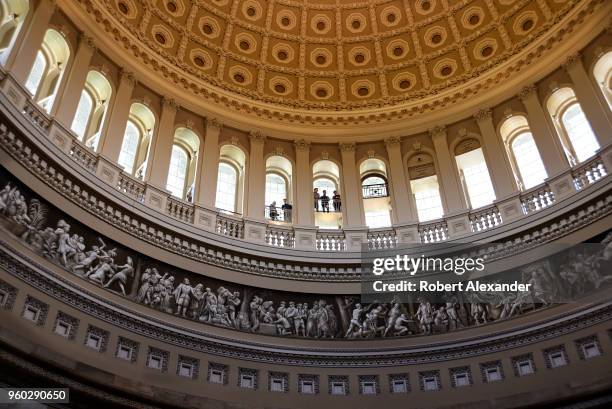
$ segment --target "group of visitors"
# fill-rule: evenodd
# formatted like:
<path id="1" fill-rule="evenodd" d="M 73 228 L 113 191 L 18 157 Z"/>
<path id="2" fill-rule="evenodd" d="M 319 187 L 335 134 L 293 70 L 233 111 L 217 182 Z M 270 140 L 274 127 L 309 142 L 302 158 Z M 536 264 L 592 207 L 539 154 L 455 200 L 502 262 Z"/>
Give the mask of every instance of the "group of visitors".
<path id="1" fill-rule="evenodd" d="M 335 189 L 331 198 L 324 189 L 320 195 L 318 188 L 314 188 L 313 192 L 314 206 L 314 210 L 317 212 L 330 212 L 330 201 L 331 201 L 334 212 L 341 212 L 341 196 Z M 291 222 L 292 210 L 292 206 L 288 201 L 288 199 L 283 199 L 283 204 L 280 208 L 280 213 L 276 201 L 274 201 L 268 205 L 269 220 L 270 219 L 274 221 L 282 220 L 286 222 Z M 282 219 L 280 219 L 281 213 L 282 211 Z"/>
<path id="2" fill-rule="evenodd" d="M 327 195 L 327 191 L 323 189 L 322 194 L 319 193 L 318 188 L 314 188 L 313 192 L 314 206 L 314 210 L 317 212 L 321 211 L 324 212 L 329 212 L 330 210 L 329 205 L 330 201 L 330 197 Z M 339 193 L 335 189 L 331 198 L 334 213 L 335 212 L 341 212 L 341 198 Z M 319 210 L 319 201 L 321 204 L 321 210 Z"/>

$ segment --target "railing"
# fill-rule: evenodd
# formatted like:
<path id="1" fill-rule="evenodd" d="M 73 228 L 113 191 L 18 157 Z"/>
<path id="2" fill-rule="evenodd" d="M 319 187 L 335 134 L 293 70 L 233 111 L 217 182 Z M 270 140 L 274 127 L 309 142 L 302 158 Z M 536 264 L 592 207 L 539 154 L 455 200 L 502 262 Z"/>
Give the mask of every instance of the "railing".
<path id="1" fill-rule="evenodd" d="M 597 156 L 578 166 L 572 170 L 572 175 L 574 179 L 575 186 L 577 190 L 581 190 L 606 176 L 607 172 L 600 157 Z"/>
<path id="2" fill-rule="evenodd" d="M 518 199 L 520 203 L 519 212 L 529 215 L 552 206 L 558 201 L 590 186 L 607 177 L 611 169 L 607 169 L 604 159 L 612 150 L 609 146 L 604 148 L 593 157 L 583 163 L 573 167 L 567 172 L 541 185 L 526 192 L 518 193 L 502 203 L 474 211 L 467 211 L 462 215 L 468 218 L 472 232 L 476 233 L 493 229 L 503 225 L 504 219 L 508 213 L 501 214 L 500 208 L 505 209 Z M 48 135 L 51 126 L 61 132 L 63 128 L 29 97 L 23 106 L 17 108 L 24 114 L 25 118 L 43 133 Z M 92 173 L 97 173 L 101 164 L 99 155 L 81 143 L 69 131 L 63 130 L 68 135 L 72 135 L 73 139 L 68 153 L 75 162 Z M 215 216 L 215 230 L 218 234 L 238 238 L 244 238 L 244 222 L 241 215 L 219 211 Z M 349 247 L 343 230 L 320 230 L 316 236 L 316 249 L 323 251 L 357 250 Z M 116 189 L 143 204 L 147 188 L 147 184 L 124 173 L 115 164 L 117 175 Z M 445 219 L 431 223 L 412 225 L 417 229 L 421 242 L 428 243 L 444 241 L 452 238 L 454 233 L 450 233 Z M 164 211 L 170 217 L 190 224 L 194 223 L 195 205 L 168 196 L 167 205 Z M 365 230 L 369 247 L 373 249 L 392 248 L 398 244 L 398 236 L 392 228 L 387 230 Z M 288 226 L 277 229 L 273 227 L 266 229 L 266 242 L 272 246 L 283 247 L 293 247 L 294 236 L 298 227 Z M 384 184 L 363 186 L 363 198 L 382 197 L 388 196 L 388 186 Z M 270 217 L 270 207 L 266 207 L 265 218 L 290 222 L 291 218 L 288 212 L 276 208 L 277 217 Z M 556 189 L 571 176 L 575 191 L 570 192 Z M 333 200 L 330 196 L 329 203 L 330 214 L 334 212 Z M 320 213 L 322 210 L 321 202 L 317 204 Z"/>
<path id="3" fill-rule="evenodd" d="M 39 127 L 44 131 L 47 132 L 50 126 L 52 121 L 47 114 L 43 111 L 41 107 L 32 100 L 28 99 L 23 108 L 23 111 L 30 121 Z"/>
<path id="4" fill-rule="evenodd" d="M 443 220 L 428 224 L 419 225 L 418 230 L 421 243 L 433 243 L 440 242 L 448 240 L 449 236 L 448 231 L 448 227 L 446 221 Z"/>
<path id="5" fill-rule="evenodd" d="M 167 202 L 167 213 L 172 217 L 187 223 L 193 223 L 194 215 L 194 205 L 175 198 L 170 196 Z"/>
<path id="6" fill-rule="evenodd" d="M 389 196 L 388 192 L 388 188 L 387 184 L 376 184 L 374 185 L 366 185 L 362 186 L 362 194 L 364 199 L 373 198 L 385 197 Z"/>
<path id="7" fill-rule="evenodd" d="M 316 236 L 316 249 L 323 251 L 346 251 L 346 239 L 343 231 L 339 231 L 337 232 L 318 232 Z"/>
<path id="8" fill-rule="evenodd" d="M 146 185 L 141 181 L 134 178 L 127 174 L 122 172 L 119 176 L 118 181 L 117 188 L 124 193 L 129 196 L 133 198 L 137 201 L 143 203 Z"/>
<path id="9" fill-rule="evenodd" d="M 555 197 L 552 191 L 549 186 L 543 185 L 535 190 L 531 190 L 521 194 L 521 202 L 524 214 L 528 214 L 539 211 L 550 206 L 555 203 Z"/>
<path id="10" fill-rule="evenodd" d="M 282 209 L 281 207 L 277 207 L 265 206 L 265 218 L 269 220 L 285 222 L 290 223 L 292 220 L 292 209 Z"/>
<path id="11" fill-rule="evenodd" d="M 395 248 L 397 245 L 397 238 L 395 230 L 391 230 L 377 231 L 372 231 L 368 233 L 368 248 L 371 250 L 378 250 Z"/>
<path id="12" fill-rule="evenodd" d="M 88 148 L 75 139 L 72 144 L 71 148 L 70 153 L 71 158 L 85 167 L 89 172 L 95 173 L 97 165 L 98 157 Z"/>
<path id="13" fill-rule="evenodd" d="M 502 224 L 502 219 L 501 215 L 497 206 L 493 205 L 493 206 L 486 208 L 482 210 L 478 210 L 469 214 L 469 218 L 471 226 L 473 232 L 478 232 L 488 230 L 492 228 L 496 227 Z"/>
<path id="14" fill-rule="evenodd" d="M 294 233 L 292 229 L 287 229 L 279 228 L 272 226 L 268 226 L 266 230 L 266 243 L 271 246 L 287 248 L 293 248 L 295 245 L 295 237 Z"/>
<path id="15" fill-rule="evenodd" d="M 238 219 L 234 219 L 219 213 L 218 212 L 216 220 L 216 232 L 222 235 L 237 238 L 244 238 L 244 224 L 242 220 Z"/>

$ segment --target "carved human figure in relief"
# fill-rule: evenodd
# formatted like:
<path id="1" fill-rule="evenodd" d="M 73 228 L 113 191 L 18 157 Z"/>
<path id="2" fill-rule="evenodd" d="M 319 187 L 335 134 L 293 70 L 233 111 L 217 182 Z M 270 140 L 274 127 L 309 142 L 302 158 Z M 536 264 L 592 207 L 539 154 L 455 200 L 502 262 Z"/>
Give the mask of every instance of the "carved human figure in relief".
<path id="1" fill-rule="evenodd" d="M 106 280 L 107 275 L 111 275 L 114 274 L 114 258 L 116 255 L 116 249 L 112 249 L 108 251 L 100 250 L 100 254 L 98 257 L 98 264 L 95 266 L 90 268 L 85 274 L 90 280 L 102 285 L 103 285 Z"/>
<path id="2" fill-rule="evenodd" d="M 385 330 L 382 337 L 386 337 L 394 328 L 395 324 L 395 322 L 400 315 L 401 313 L 401 305 L 398 303 L 394 303 L 388 314 L 386 321 L 386 325 Z"/>
<path id="3" fill-rule="evenodd" d="M 394 325 L 394 331 L 395 329 L 394 335 L 398 336 L 402 336 L 408 334 L 413 334 L 410 330 L 409 326 L 413 321 L 405 314 L 403 313 L 395 320 Z"/>
<path id="4" fill-rule="evenodd" d="M 422 332 L 426 334 L 432 334 L 433 310 L 431 304 L 424 300 L 419 303 L 418 311 L 417 309 L 416 316 L 419 321 Z"/>
<path id="5" fill-rule="evenodd" d="M 187 317 L 187 312 L 190 304 L 193 291 L 193 287 L 191 286 L 188 278 L 184 278 L 183 282 L 176 287 L 174 291 L 174 295 L 177 308 L 175 315 L 182 315 L 183 317 Z"/>
<path id="6" fill-rule="evenodd" d="M 259 318 L 260 312 L 260 307 L 263 300 L 255 294 L 249 304 L 250 312 L 250 327 L 251 331 L 256 332 L 259 328 L 260 322 Z"/>
<path id="7" fill-rule="evenodd" d="M 240 324 L 237 317 L 237 313 L 241 304 L 240 294 L 237 290 L 229 295 L 227 299 L 228 305 L 228 313 L 229 319 L 233 326 L 238 329 L 240 328 Z"/>
<path id="8" fill-rule="evenodd" d="M 174 276 L 170 276 L 160 281 L 160 286 L 162 287 L 160 309 L 167 313 L 173 313 L 173 302 L 174 280 Z"/>
<path id="9" fill-rule="evenodd" d="M 355 331 L 359 332 L 362 330 L 363 326 L 361 322 L 362 306 L 360 303 L 356 303 L 354 307 L 348 329 L 345 337 L 348 338 L 352 337 Z"/>
<path id="10" fill-rule="evenodd" d="M 293 317 L 294 333 L 298 336 L 306 336 L 305 329 L 305 321 L 307 316 L 308 310 L 308 306 L 304 307 L 304 304 L 298 303 L 296 307 L 296 311 Z"/>
<path id="11" fill-rule="evenodd" d="M 92 245 L 92 250 L 86 253 L 86 257 L 78 264 L 72 265 L 72 271 L 75 272 L 79 270 L 87 271 L 87 270 L 91 269 L 94 264 L 98 259 L 106 246 L 102 239 L 98 238 L 98 240 L 101 244 L 101 246 Z"/>
<path id="12" fill-rule="evenodd" d="M 129 279 L 133 276 L 134 270 L 132 258 L 128 256 L 125 264 L 121 266 L 116 266 L 119 270 L 110 278 L 104 286 L 104 288 L 109 288 L 113 283 L 117 282 L 120 288 L 123 295 L 126 296 L 125 288 Z"/>
<path id="13" fill-rule="evenodd" d="M 70 229 L 70 225 L 63 220 L 59 220 L 57 224 L 56 234 L 58 235 L 58 252 L 60 257 L 60 261 L 63 266 L 68 266 L 68 258 L 70 258 L 76 253 L 75 249 L 71 246 L 71 238 L 69 233 Z"/>

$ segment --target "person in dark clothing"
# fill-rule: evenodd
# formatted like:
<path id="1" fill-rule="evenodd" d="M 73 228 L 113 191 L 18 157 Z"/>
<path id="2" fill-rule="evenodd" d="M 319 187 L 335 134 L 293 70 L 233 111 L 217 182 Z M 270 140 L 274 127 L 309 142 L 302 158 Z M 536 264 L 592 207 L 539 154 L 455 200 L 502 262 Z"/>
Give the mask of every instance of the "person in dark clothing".
<path id="1" fill-rule="evenodd" d="M 329 204 L 330 200 L 329 196 L 327 196 L 326 190 L 323 190 L 323 193 L 320 198 L 321 200 L 322 211 L 325 212 L 329 212 Z"/>
<path id="2" fill-rule="evenodd" d="M 341 210 L 341 199 L 340 194 L 336 191 L 333 192 L 332 200 L 333 208 L 335 212 L 340 212 Z"/>
<path id="3" fill-rule="evenodd" d="M 282 200 L 284 202 L 281 208 L 283 212 L 283 217 L 284 221 L 289 222 L 291 222 L 292 214 L 292 206 L 288 201 L 286 198 Z"/>
<path id="4" fill-rule="evenodd" d="M 313 195 L 314 205 L 314 209 L 317 213 L 319 211 L 319 207 L 318 204 L 320 197 L 320 195 L 318 191 L 318 188 L 314 188 Z"/>

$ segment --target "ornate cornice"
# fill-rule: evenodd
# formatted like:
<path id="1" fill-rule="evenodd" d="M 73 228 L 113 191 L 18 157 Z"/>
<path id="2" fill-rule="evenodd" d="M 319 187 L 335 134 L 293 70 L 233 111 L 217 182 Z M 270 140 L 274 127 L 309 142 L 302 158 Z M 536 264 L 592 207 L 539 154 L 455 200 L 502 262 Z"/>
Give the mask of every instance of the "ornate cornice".
<path id="1" fill-rule="evenodd" d="M 394 137 L 389 137 L 384 139 L 384 142 L 387 149 L 397 148 L 401 146 L 401 137 L 393 136 Z"/>

